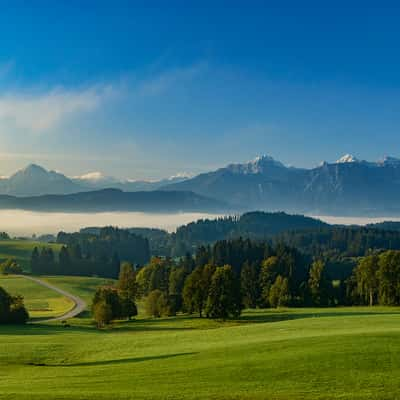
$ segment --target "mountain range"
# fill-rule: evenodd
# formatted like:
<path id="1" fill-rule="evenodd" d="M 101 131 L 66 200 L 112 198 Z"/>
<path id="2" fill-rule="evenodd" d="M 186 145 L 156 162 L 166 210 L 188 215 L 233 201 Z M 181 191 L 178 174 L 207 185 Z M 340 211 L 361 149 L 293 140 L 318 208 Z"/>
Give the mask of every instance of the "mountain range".
<path id="1" fill-rule="evenodd" d="M 9 177 L 0 180 L 0 195 L 23 197 L 33 197 L 47 195 L 67 195 L 83 192 L 99 192 L 103 189 L 120 189 L 111 193 L 120 197 L 122 192 L 152 192 L 161 199 L 163 192 L 192 192 L 192 196 L 196 195 L 211 202 L 215 200 L 214 205 L 207 208 L 223 208 L 241 211 L 255 209 L 273 211 L 282 210 L 292 212 L 318 215 L 385 216 L 393 216 L 400 215 L 400 160 L 392 157 L 386 157 L 380 161 L 374 162 L 360 160 L 348 154 L 333 163 L 324 162 L 318 166 L 310 169 L 289 167 L 267 155 L 261 156 L 249 162 L 229 165 L 219 169 L 192 177 L 180 176 L 153 182 L 141 181 L 120 180 L 97 173 L 91 173 L 77 177 L 70 178 L 58 172 L 48 171 L 40 166 L 33 164 Z M 198 211 L 207 211 L 201 209 L 196 205 Z M 205 204 L 198 200 L 197 205 Z"/>
<path id="2" fill-rule="evenodd" d="M 166 185 L 163 189 L 192 191 L 196 193 L 228 202 L 234 207 L 242 207 L 246 209 L 275 210 L 318 215 L 330 215 L 391 216 L 400 215 L 400 160 L 392 157 L 385 157 L 382 161 L 372 162 L 360 160 L 350 155 L 345 155 L 333 164 L 325 162 L 314 168 L 308 169 L 288 167 L 268 156 L 258 157 L 254 160 L 243 164 L 232 164 L 212 172 L 202 174 L 179 183 Z"/>
<path id="3" fill-rule="evenodd" d="M 149 181 L 119 180 L 113 177 L 106 176 L 98 172 L 94 172 L 70 178 L 58 172 L 48 170 L 36 164 L 30 164 L 25 168 L 18 171 L 9 177 L 0 179 L 0 195 L 23 196 L 39 196 L 51 194 L 56 195 L 71 194 L 81 192 L 86 192 L 110 188 L 119 189 L 126 192 L 149 191 L 157 190 L 166 185 L 181 182 L 188 177 L 185 175 L 180 175 L 157 181 Z"/>

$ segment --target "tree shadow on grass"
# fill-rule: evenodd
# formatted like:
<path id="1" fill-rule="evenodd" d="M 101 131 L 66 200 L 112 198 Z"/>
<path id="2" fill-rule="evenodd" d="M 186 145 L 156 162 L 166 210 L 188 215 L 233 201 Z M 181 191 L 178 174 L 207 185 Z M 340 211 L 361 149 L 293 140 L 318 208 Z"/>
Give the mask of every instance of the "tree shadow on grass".
<path id="1" fill-rule="evenodd" d="M 115 365 L 135 363 L 144 362 L 148 361 L 161 360 L 173 358 L 198 354 L 199 353 L 193 352 L 188 352 L 186 353 L 179 353 L 163 355 L 155 356 L 138 357 L 122 359 L 118 359 L 98 361 L 88 362 L 83 362 L 64 364 L 56 364 L 34 363 L 30 363 L 27 365 L 46 367 L 69 367 L 102 366 Z"/>
<path id="2" fill-rule="evenodd" d="M 377 312 L 372 310 L 370 311 L 323 311 L 323 309 L 319 312 L 312 312 L 304 310 L 304 312 L 298 311 L 294 312 L 289 310 L 281 311 L 275 311 L 265 314 L 261 314 L 256 312 L 243 315 L 233 321 L 240 323 L 269 323 L 287 321 L 300 319 L 315 318 L 338 317 L 376 316 L 380 315 L 391 316 L 399 316 L 400 312 L 397 313 L 392 311 L 384 312 L 385 311 Z"/>

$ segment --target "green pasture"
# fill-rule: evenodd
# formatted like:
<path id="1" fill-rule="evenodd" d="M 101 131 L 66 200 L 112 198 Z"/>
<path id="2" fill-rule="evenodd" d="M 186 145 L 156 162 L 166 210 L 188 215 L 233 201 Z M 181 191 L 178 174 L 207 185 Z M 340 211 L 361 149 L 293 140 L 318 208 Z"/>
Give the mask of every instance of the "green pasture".
<path id="1" fill-rule="evenodd" d="M 52 290 L 40 285 L 21 276 L 14 276 L 0 275 L 0 286 L 13 295 L 22 295 L 24 298 L 24 302 L 29 312 L 31 319 L 46 318 L 55 317 L 63 314 L 70 310 L 75 305 L 72 301 Z"/>
<path id="2" fill-rule="evenodd" d="M 205 320 L 194 316 L 183 316 L 161 319 L 147 319 L 141 316 L 136 321 L 115 323 L 113 329 L 97 330 L 88 318 L 78 318 L 70 321 L 71 328 L 64 328 L 59 324 L 15 326 L 1 326 L 0 331 L 0 399 L 242 399 L 380 399 L 400 399 L 400 308 L 358 308 L 290 309 L 246 311 L 239 320 L 226 322 Z"/>

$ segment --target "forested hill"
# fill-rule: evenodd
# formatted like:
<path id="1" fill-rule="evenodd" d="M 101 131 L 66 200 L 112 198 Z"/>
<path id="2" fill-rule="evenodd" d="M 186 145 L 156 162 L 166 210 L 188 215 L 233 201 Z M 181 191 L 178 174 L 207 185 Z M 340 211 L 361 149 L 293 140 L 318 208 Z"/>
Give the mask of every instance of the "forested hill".
<path id="1" fill-rule="evenodd" d="M 154 255 L 169 256 L 181 256 L 186 254 L 187 252 L 192 253 L 201 245 L 212 244 L 219 240 L 231 239 L 240 237 L 247 238 L 265 240 L 281 232 L 303 230 L 327 227 L 330 226 L 320 220 L 300 215 L 290 215 L 283 212 L 278 212 L 272 213 L 255 211 L 246 213 L 240 216 L 232 216 L 214 219 L 202 219 L 179 227 L 175 233 L 169 233 L 160 229 L 146 228 L 133 228 L 127 229 L 132 233 L 144 237 L 149 241 L 151 252 Z M 82 234 L 98 234 L 101 228 L 97 227 L 91 227 L 80 230 Z"/>
<path id="2" fill-rule="evenodd" d="M 0 209 L 19 209 L 39 211 L 88 212 L 121 211 L 162 212 L 214 212 L 216 213 L 225 212 L 230 209 L 227 205 L 220 201 L 198 195 L 192 192 L 164 191 L 140 192 L 125 192 L 115 189 L 106 189 L 102 190 L 61 195 L 47 195 L 31 197 L 20 197 L 0 195 Z"/>
<path id="3" fill-rule="evenodd" d="M 249 212 L 241 216 L 220 218 L 212 220 L 206 219 L 201 220 L 179 227 L 174 235 L 175 242 L 187 242 L 193 245 L 216 242 L 217 240 L 244 237 L 254 239 L 264 239 L 278 233 L 290 230 L 300 230 L 328 226 L 327 224 L 317 219 L 300 215 L 290 215 L 283 212 L 270 213 L 266 212 Z"/>
<path id="4" fill-rule="evenodd" d="M 368 224 L 367 226 L 368 228 L 372 228 L 385 230 L 394 231 L 400 231 L 400 221 L 385 221 L 380 223 Z"/>
<path id="5" fill-rule="evenodd" d="M 179 257 L 189 253 L 194 254 L 199 246 L 213 244 L 218 241 L 242 238 L 268 242 L 277 244 L 284 243 L 312 256 L 333 259 L 353 258 L 363 256 L 373 251 L 378 251 L 388 249 L 400 249 L 400 232 L 395 230 L 393 223 L 384 223 L 366 227 L 354 226 L 340 226 L 330 225 L 316 219 L 299 215 L 291 215 L 284 213 L 249 212 L 242 215 L 215 219 L 204 219 L 179 227 L 175 233 L 169 233 L 163 230 L 151 228 L 128 228 L 129 233 L 148 239 L 151 255 Z M 88 234 L 93 235 L 99 235 L 101 229 L 93 227 L 81 230 L 80 234 L 74 234 L 83 237 Z"/>

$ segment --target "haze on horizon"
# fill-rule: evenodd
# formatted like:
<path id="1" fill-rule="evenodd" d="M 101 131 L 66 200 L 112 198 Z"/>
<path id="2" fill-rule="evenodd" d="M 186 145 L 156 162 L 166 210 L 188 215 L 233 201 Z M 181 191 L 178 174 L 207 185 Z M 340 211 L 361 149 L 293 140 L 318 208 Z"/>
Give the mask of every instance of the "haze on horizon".
<path id="1" fill-rule="evenodd" d="M 140 179 L 160 179 L 183 172 L 193 174 L 252 159 L 258 154 L 266 153 L 285 163 L 300 167 L 312 167 L 324 160 L 332 162 L 343 154 L 350 153 L 362 159 L 376 160 L 385 155 L 399 156 L 400 101 L 398 6 L 378 7 L 366 3 L 361 7 L 345 4 L 332 7 L 312 1 L 274 6 L 253 2 L 252 7 L 228 6 L 228 2 L 202 2 L 200 6 L 184 6 L 178 1 L 153 3 L 152 7 L 126 1 L 96 3 L 95 14 L 88 3 L 43 1 L 35 5 L 17 1 L 2 6 L 0 20 L 0 175 L 8 175 L 30 163 L 36 163 L 72 176 L 97 171 L 119 178 Z"/>

